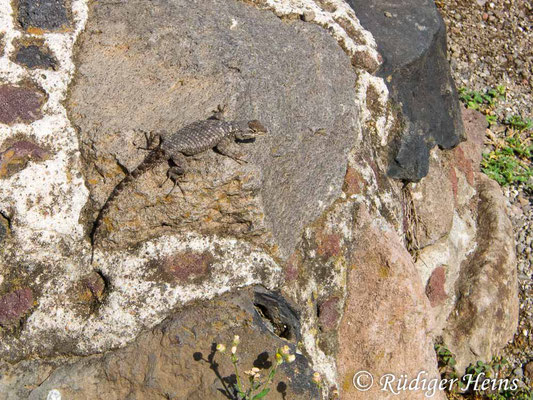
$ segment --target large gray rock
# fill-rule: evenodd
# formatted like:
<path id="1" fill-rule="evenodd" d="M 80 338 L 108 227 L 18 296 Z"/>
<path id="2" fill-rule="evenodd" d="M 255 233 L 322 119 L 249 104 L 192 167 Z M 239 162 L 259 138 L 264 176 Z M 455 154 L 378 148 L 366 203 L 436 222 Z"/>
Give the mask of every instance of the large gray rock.
<path id="1" fill-rule="evenodd" d="M 228 354 L 234 335 L 239 335 L 241 340 L 237 354 L 239 358 L 239 374 L 247 384 L 248 379 L 244 372 L 255 366 L 261 369 L 262 379 L 266 377 L 269 368 L 272 364 L 277 349 L 287 344 L 294 355 L 299 336 L 298 321 L 291 307 L 280 296 L 257 287 L 194 306 L 187 307 L 152 330 L 144 333 L 132 343 L 123 349 L 87 358 L 73 358 L 66 360 L 28 360 L 12 366 L 6 365 L 1 368 L 0 397 L 5 400 L 28 399 L 36 400 L 45 399 L 50 392 L 57 391 L 66 399 L 186 399 L 193 400 L 233 398 L 234 370 Z M 319 399 L 318 389 L 311 381 L 312 370 L 305 356 L 298 354 L 293 364 L 282 364 L 271 387 L 268 399 Z M 224 343 L 228 348 L 226 354 L 215 353 L 216 343 Z M 285 326 L 285 331 L 292 335 L 277 336 L 276 324 Z M 20 371 L 16 379 L 8 379 L 13 370 Z"/>
<path id="2" fill-rule="evenodd" d="M 429 150 L 436 145 L 445 149 L 454 148 L 463 138 L 463 129 L 455 86 L 451 76 L 446 56 L 446 38 L 445 25 L 432 0 L 403 0 L 391 2 L 380 0 L 370 2 L 359 0 L 347 0 L 355 11 L 363 26 L 373 34 L 384 61 L 377 74 L 384 78 L 394 100 L 401 105 L 404 121 L 403 131 L 392 151 L 392 157 L 388 173 L 394 178 L 411 181 L 418 181 L 428 173 L 429 165 Z"/>
<path id="3" fill-rule="evenodd" d="M 82 35 L 77 61 L 80 67 L 72 88 L 68 106 L 72 122 L 78 127 L 87 168 L 87 177 L 93 198 L 99 207 L 123 175 L 123 168 L 132 169 L 146 154 L 132 143 L 142 144 L 142 135 L 131 132 L 140 129 L 155 132 L 163 130 L 174 131 L 195 120 L 208 118 L 218 105 L 227 105 L 227 119 L 259 119 L 270 131 L 269 138 L 244 146 L 251 162 L 243 168 L 233 161 L 211 152 L 191 161 L 188 174 L 184 177 L 185 200 L 177 190 L 168 200 L 165 196 L 170 187 L 157 188 L 164 179 L 165 165 L 142 178 L 134 188 L 119 198 L 119 212 L 112 212 L 107 223 L 114 245 L 133 244 L 170 230 L 194 230 L 252 238 L 269 231 L 283 254 L 289 253 L 296 243 L 304 226 L 313 220 L 340 194 L 348 151 L 354 146 L 358 132 L 358 106 L 353 99 L 356 76 L 348 58 L 336 41 L 321 27 L 301 21 L 286 23 L 271 13 L 237 1 L 213 0 L 194 3 L 178 1 L 134 1 L 118 5 L 114 3 L 94 3 L 86 32 Z"/>

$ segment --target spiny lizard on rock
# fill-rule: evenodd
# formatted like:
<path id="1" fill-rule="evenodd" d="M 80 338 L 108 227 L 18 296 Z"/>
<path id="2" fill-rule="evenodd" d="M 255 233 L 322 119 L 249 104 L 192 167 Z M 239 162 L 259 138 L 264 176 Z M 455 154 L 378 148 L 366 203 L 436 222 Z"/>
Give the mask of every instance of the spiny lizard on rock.
<path id="1" fill-rule="evenodd" d="M 240 150 L 235 141 L 250 140 L 267 133 L 266 129 L 258 120 L 244 121 L 224 121 L 216 119 L 210 119 L 194 122 L 171 134 L 162 133 L 152 138 L 150 142 L 159 137 L 159 143 L 134 170 L 129 173 L 113 190 L 101 209 L 93 225 L 90 238 L 93 251 L 97 232 L 105 216 L 109 210 L 113 202 L 122 191 L 137 178 L 160 163 L 170 160 L 175 166 L 169 168 L 166 176 L 174 182 L 174 188 L 178 183 L 178 178 L 185 173 L 186 156 L 192 156 L 214 148 L 220 153 L 239 161 L 243 161 L 239 158 Z"/>

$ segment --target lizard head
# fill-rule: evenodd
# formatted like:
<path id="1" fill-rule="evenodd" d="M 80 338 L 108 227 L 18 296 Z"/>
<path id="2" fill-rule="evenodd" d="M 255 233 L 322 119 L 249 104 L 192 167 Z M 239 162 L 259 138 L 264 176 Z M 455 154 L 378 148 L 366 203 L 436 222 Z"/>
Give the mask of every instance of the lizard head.
<path id="1" fill-rule="evenodd" d="M 245 140 L 254 139 L 259 136 L 265 135 L 269 131 L 257 120 L 252 120 L 243 123 L 241 129 L 238 129 L 235 135 L 236 139 L 241 140 Z"/>

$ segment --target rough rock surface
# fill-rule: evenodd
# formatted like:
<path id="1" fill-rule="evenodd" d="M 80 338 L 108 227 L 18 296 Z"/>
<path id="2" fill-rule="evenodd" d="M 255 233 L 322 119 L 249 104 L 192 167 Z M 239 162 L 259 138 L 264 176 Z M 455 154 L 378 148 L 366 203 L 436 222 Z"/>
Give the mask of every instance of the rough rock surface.
<path id="1" fill-rule="evenodd" d="M 435 330 L 454 354 L 457 362 L 457 370 L 462 372 L 470 364 L 479 360 L 490 361 L 492 357 L 500 352 L 516 331 L 518 315 L 517 273 L 511 222 L 507 214 L 506 203 L 497 184 L 478 171 L 481 158 L 481 151 L 486 123 L 484 116 L 476 111 L 464 109 L 463 118 L 467 140 L 450 152 L 435 151 L 432 158 L 440 164 L 440 168 L 432 169 L 429 175 L 413 188 L 414 203 L 418 211 L 418 225 L 437 227 L 452 224 L 434 244 L 420 239 L 421 248 L 418 254 L 417 266 L 433 308 L 433 314 L 436 322 Z M 434 215 L 430 214 L 432 196 L 450 191 L 453 195 L 444 197 L 446 203 L 454 203 L 452 208 L 442 208 Z M 429 202 L 421 201 L 420 193 L 424 193 Z"/>
<path id="2" fill-rule="evenodd" d="M 439 376 L 436 366 L 436 357 L 433 349 L 432 334 L 433 324 L 428 301 L 421 282 L 411 278 L 417 273 L 412 259 L 396 233 L 372 220 L 365 207 L 360 207 L 356 219 L 352 265 L 348 274 L 347 295 L 343 317 L 338 330 L 339 338 L 339 353 L 337 361 L 342 398 L 351 399 L 381 399 L 388 398 L 411 399 L 426 399 L 426 390 L 404 391 L 396 395 L 389 391 L 383 392 L 378 380 L 386 374 L 392 374 L 398 377 L 404 373 L 413 380 L 420 371 L 425 371 L 427 380 Z M 356 390 L 351 380 L 358 371 L 369 371 L 375 378 L 375 384 L 367 391 Z M 445 399 L 444 393 L 438 393 L 432 398 Z"/>
<path id="3" fill-rule="evenodd" d="M 165 199 L 170 187 L 158 188 L 168 167 L 164 165 L 144 177 L 118 201 L 120 211 L 110 216 L 114 242 L 120 245 L 136 243 L 169 230 L 195 230 L 208 233 L 221 233 L 241 237 L 253 237 L 270 230 L 283 255 L 292 251 L 305 225 L 311 222 L 340 194 L 348 152 L 355 142 L 358 129 L 358 108 L 352 97 L 356 77 L 346 56 L 335 40 L 316 25 L 297 21 L 285 23 L 274 15 L 241 2 L 208 0 L 198 3 L 192 9 L 188 1 L 156 2 L 133 1 L 119 7 L 105 3 L 94 4 L 86 33 L 82 35 L 78 59 L 80 68 L 71 91 L 69 106 L 71 119 L 78 127 L 92 195 L 99 207 L 122 176 L 124 168 L 133 169 L 146 153 L 135 150 L 133 142 L 142 145 L 142 133 L 128 136 L 128 131 L 139 129 L 155 132 L 163 130 L 174 131 L 193 121 L 208 118 L 219 105 L 227 105 L 227 119 L 258 119 L 270 130 L 269 138 L 242 147 L 249 157 L 249 165 L 241 166 L 234 161 L 211 152 L 191 160 L 183 184 L 185 199 L 178 190 Z"/>
<path id="4" fill-rule="evenodd" d="M 49 54 L 49 50 L 41 47 L 35 44 L 30 44 L 28 45 L 22 45 L 17 51 L 15 57 L 15 61 L 20 64 L 24 65 L 30 68 L 50 68 L 52 69 L 56 66 L 57 62 L 52 55 Z"/>
<path id="5" fill-rule="evenodd" d="M 36 33 L 35 28 L 45 30 L 57 30 L 68 27 L 70 23 L 69 18 L 70 13 L 67 7 L 68 3 L 68 0 L 41 0 L 37 1 L 29 0 L 18 0 L 18 20 L 23 29 L 31 31 L 33 28 Z"/>
<path id="6" fill-rule="evenodd" d="M 507 215 L 503 195 L 497 183 L 481 175 L 477 186 L 480 202 L 478 212 L 477 248 L 463 268 L 458 283 L 458 300 L 448 322 L 443 336 L 450 349 L 456 355 L 458 371 L 463 371 L 469 364 L 481 359 L 488 361 L 496 354 L 512 339 L 518 324 L 518 291 L 516 262 L 511 223 Z"/>
<path id="7" fill-rule="evenodd" d="M 235 378 L 234 371 L 227 354 L 215 353 L 214 347 L 219 343 L 230 344 L 234 335 L 239 335 L 241 340 L 238 350 L 240 375 L 254 366 L 261 369 L 263 378 L 272 364 L 277 348 L 287 344 L 294 355 L 299 332 L 293 331 L 292 341 L 277 337 L 272 327 L 272 321 L 265 319 L 259 307 L 265 312 L 274 310 L 274 306 L 288 307 L 284 305 L 262 302 L 256 298 L 258 294 L 268 294 L 270 299 L 274 299 L 273 294 L 260 288 L 245 290 L 197 305 L 187 307 L 155 328 L 140 335 L 134 342 L 123 349 L 105 354 L 84 358 L 73 358 L 65 362 L 59 359 L 23 361 L 19 364 L 2 368 L 2 375 L 4 379 L 0 379 L 0 392 L 4 400 L 27 399 L 44 399 L 52 390 L 56 390 L 67 399 L 103 398 L 120 400 L 137 398 L 156 399 L 227 399 L 234 392 L 228 390 Z M 282 365 L 276 376 L 269 399 L 318 399 L 319 394 L 316 386 L 311 383 L 312 370 L 305 356 L 298 354 L 294 363 Z M 15 381 L 4 378 L 9 372 L 17 369 L 24 372 Z M 292 329 L 297 329 L 290 320 L 281 319 L 278 323 L 286 324 Z M 44 374 L 47 378 L 42 382 Z"/>
<path id="8" fill-rule="evenodd" d="M 403 112 L 404 129 L 396 144 L 388 173 L 394 178 L 417 182 L 428 173 L 430 148 L 437 146 L 447 149 L 454 147 L 463 139 L 463 130 L 455 86 L 451 77 L 446 56 L 446 33 L 444 24 L 433 2 L 428 0 L 406 0 L 391 2 L 378 0 L 371 2 L 356 0 L 348 0 L 364 27 L 372 32 L 384 61 L 377 75 L 384 78 L 392 96 L 400 105 Z"/>
<path id="9" fill-rule="evenodd" d="M 41 107 L 44 101 L 44 97 L 42 93 L 35 88 L 29 87 L 6 85 L 0 85 L 0 123 L 10 125 L 19 122 L 32 122 L 42 117 Z"/>
<path id="10" fill-rule="evenodd" d="M 2 325 L 0 330 L 1 388 L 14 397 L 102 397 L 109 392 L 117 398 L 209 398 L 217 395 L 217 377 L 206 360 L 215 342 L 228 342 L 235 332 L 242 337 L 242 364 L 248 366 L 260 355 L 286 343 L 299 354 L 294 365 L 283 370 L 272 394 L 273 398 L 332 398 L 336 390 L 352 394 L 350 374 L 364 366 L 378 374 L 384 372 L 385 359 L 366 355 L 384 354 L 398 371 L 414 372 L 415 364 L 434 375 L 437 367 L 431 348 L 433 336 L 449 327 L 435 315 L 440 306 L 448 313 L 458 300 L 449 285 L 459 283 L 461 266 L 483 238 L 492 240 L 498 237 L 477 235 L 478 203 L 475 147 L 466 143 L 451 151 L 433 150 L 435 176 L 408 186 L 387 176 L 391 146 L 403 131 L 402 119 L 383 79 L 372 75 L 380 63 L 372 34 L 362 28 L 353 10 L 343 0 L 249 0 L 95 2 L 76 0 L 65 4 L 70 27 L 42 37 L 57 61 L 56 68 L 34 71 L 13 61 L 22 36 L 10 1 L 0 0 L 0 26 L 5 27 L 5 52 L 0 59 L 0 78 L 8 87 L 22 87 L 31 81 L 44 92 L 40 118 L 0 125 L 1 172 L 0 201 L 2 248 L 0 255 L 0 290 Z M 157 187 L 164 179 L 166 164 L 146 174 L 122 194 L 104 224 L 106 241 L 97 246 L 92 263 L 88 234 L 95 214 L 117 182 L 144 158 L 142 131 L 175 130 L 191 121 L 209 117 L 218 105 L 226 105 L 226 119 L 258 118 L 271 130 L 270 137 L 241 145 L 249 160 L 241 165 L 212 151 L 190 158 L 182 184 L 186 196 Z M 433 219 L 431 209 L 422 210 L 424 195 L 437 204 L 434 192 L 443 192 L 454 205 L 439 208 L 443 220 Z M 380 313 L 364 323 L 359 299 Z M 321 394 L 309 381 L 314 370 L 323 375 Z M 501 207 L 494 195 L 484 215 L 497 215 Z M 220 362 L 221 374 L 231 374 L 226 361 Z M 406 249 L 419 256 L 415 269 Z M 476 341 L 488 330 L 481 330 L 470 335 Z M 370 248 L 384 239 L 385 248 Z M 36 37 L 44 32 L 29 28 Z M 395 321 L 388 331 L 386 321 Z"/>
<path id="11" fill-rule="evenodd" d="M 533 39 L 533 21 L 530 17 L 533 9 L 533 4 L 528 0 L 478 1 L 448 0 L 437 3 L 447 25 L 448 41 L 448 56 L 453 75 L 458 86 L 482 92 L 500 85 L 505 86 L 505 97 L 498 100 L 492 111 L 499 121 L 491 126 L 489 135 L 497 142 L 509 136 L 513 130 L 503 122 L 512 115 L 520 115 L 524 120 L 533 117 L 533 57 L 530 50 Z M 516 182 L 504 188 L 504 194 L 511 204 L 510 212 L 515 236 L 518 270 L 520 304 L 519 327 L 512 343 L 508 345 L 502 354 L 509 362 L 509 370 L 518 370 L 533 359 L 533 278 L 533 198 L 527 184 Z M 522 132 L 523 139 L 531 136 L 532 130 Z M 490 145 L 484 151 L 492 151 L 494 146 Z"/>

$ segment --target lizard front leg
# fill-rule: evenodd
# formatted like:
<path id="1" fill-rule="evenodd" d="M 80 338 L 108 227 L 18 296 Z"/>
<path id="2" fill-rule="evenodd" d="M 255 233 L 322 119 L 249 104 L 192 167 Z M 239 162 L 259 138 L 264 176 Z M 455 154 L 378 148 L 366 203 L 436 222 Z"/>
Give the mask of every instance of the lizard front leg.
<path id="1" fill-rule="evenodd" d="M 207 119 L 212 120 L 218 120 L 222 121 L 224 120 L 224 116 L 226 109 L 226 105 L 221 105 L 219 104 L 217 108 L 217 109 L 212 111 L 212 116 Z"/>
<path id="2" fill-rule="evenodd" d="M 233 159 L 240 164 L 249 162 L 244 159 L 244 155 L 241 150 L 241 147 L 235 142 L 233 138 L 228 137 L 221 140 L 215 147 L 217 151 L 221 154 Z"/>
<path id="3" fill-rule="evenodd" d="M 146 147 L 137 147 L 138 149 L 143 150 L 151 151 L 160 144 L 161 139 L 161 135 L 153 132 L 141 131 L 143 134 L 145 138 L 146 143 Z"/>

